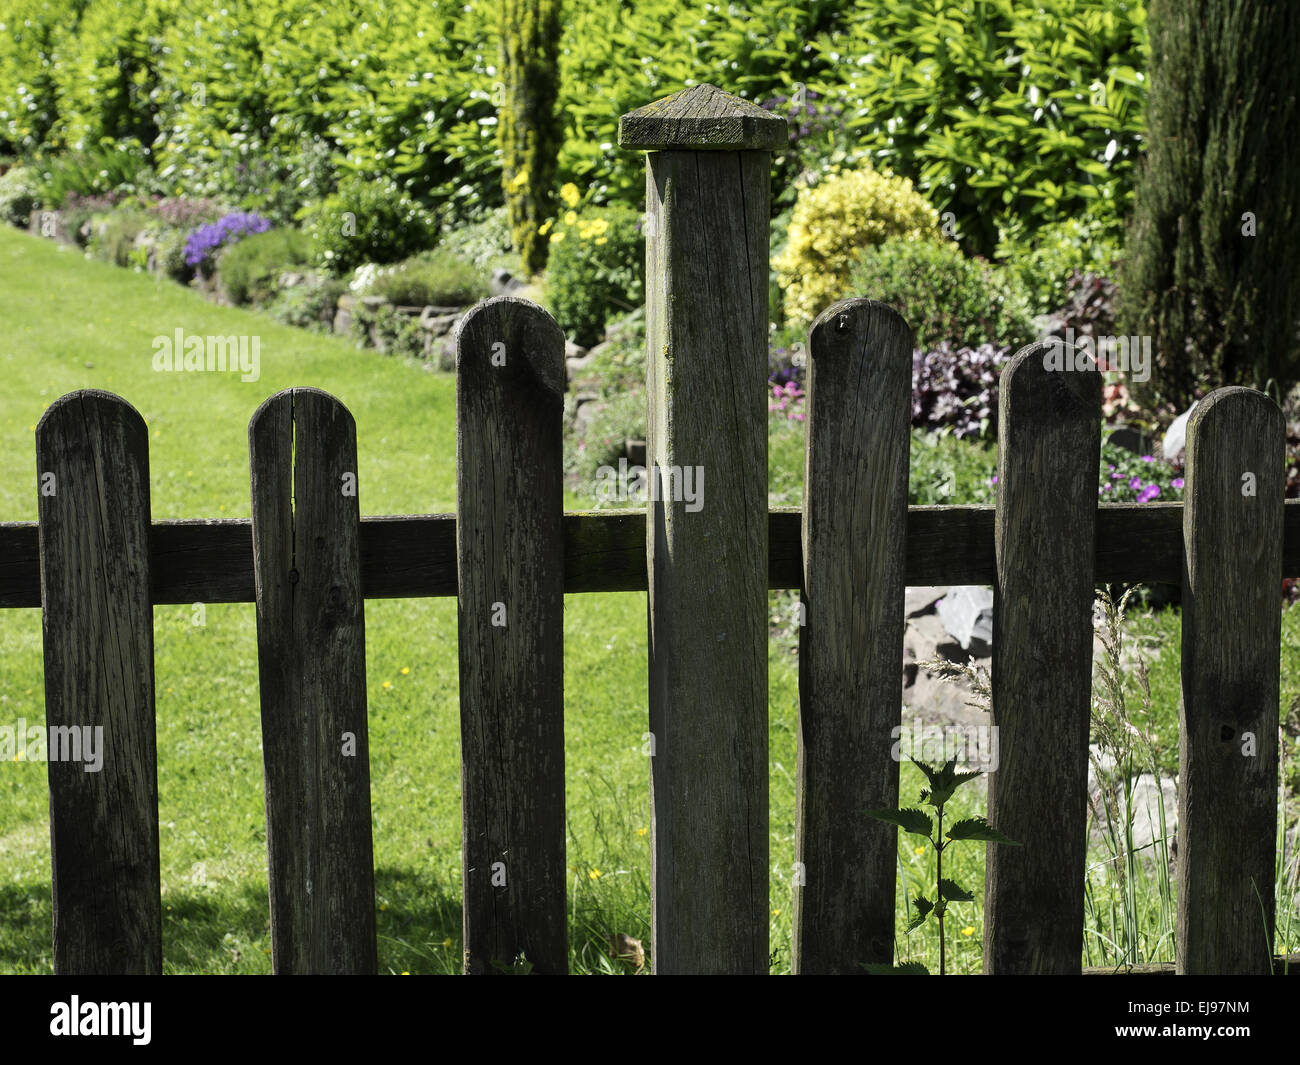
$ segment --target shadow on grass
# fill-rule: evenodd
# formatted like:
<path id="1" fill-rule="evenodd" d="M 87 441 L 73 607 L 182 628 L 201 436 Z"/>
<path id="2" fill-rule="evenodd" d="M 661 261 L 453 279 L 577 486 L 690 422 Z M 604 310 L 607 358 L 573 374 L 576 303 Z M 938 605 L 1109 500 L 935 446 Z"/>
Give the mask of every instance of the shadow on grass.
<path id="1" fill-rule="evenodd" d="M 271 973 L 271 939 L 266 881 L 248 880 L 235 885 L 170 892 L 163 896 L 164 973 L 261 974 Z M 462 966 L 462 920 L 459 884 L 405 868 L 382 867 L 376 870 L 376 917 L 380 974 L 459 974 Z M 49 881 L 27 881 L 0 887 L 0 974 L 52 974 L 52 911 Z M 577 922 L 570 907 L 570 971 L 576 973 L 632 973 L 633 965 L 610 957 L 608 937 L 620 931 L 649 943 L 647 916 L 620 891 L 602 899 L 593 891 L 580 889 Z"/>

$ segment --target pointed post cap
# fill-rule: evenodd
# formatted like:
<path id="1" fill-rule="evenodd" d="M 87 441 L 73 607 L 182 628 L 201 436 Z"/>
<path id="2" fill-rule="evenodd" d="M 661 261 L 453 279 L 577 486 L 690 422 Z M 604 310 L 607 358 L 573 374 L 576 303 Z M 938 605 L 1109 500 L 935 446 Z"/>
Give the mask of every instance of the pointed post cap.
<path id="1" fill-rule="evenodd" d="M 779 150 L 788 146 L 788 124 L 784 117 L 770 113 L 752 103 L 707 84 L 700 84 L 654 102 L 623 115 L 620 120 L 618 139 L 621 148 L 647 151 L 664 150 Z"/>

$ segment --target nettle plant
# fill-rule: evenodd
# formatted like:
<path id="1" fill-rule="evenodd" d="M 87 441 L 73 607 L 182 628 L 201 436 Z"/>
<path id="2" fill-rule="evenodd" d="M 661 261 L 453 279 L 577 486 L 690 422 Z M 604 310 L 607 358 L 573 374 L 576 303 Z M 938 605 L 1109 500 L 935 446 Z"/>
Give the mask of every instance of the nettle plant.
<path id="1" fill-rule="evenodd" d="M 945 926 L 947 906 L 951 903 L 974 901 L 973 893 L 943 876 L 943 853 L 953 843 L 965 840 L 1020 845 L 1000 832 L 981 816 L 958 820 L 944 833 L 944 807 L 959 786 L 982 775 L 981 771 L 958 772 L 956 759 L 950 759 L 939 770 L 912 758 L 913 763 L 927 776 L 929 787 L 921 790 L 919 802 L 936 810 L 937 826 L 928 814 L 921 808 L 869 809 L 866 816 L 898 826 L 908 833 L 924 837 L 936 853 L 936 886 L 933 900 L 919 893 L 913 902 L 916 911 L 905 930 L 908 935 L 933 915 L 939 921 L 939 975 L 945 975 Z M 871 974 L 930 974 L 922 963 L 912 962 L 897 966 L 864 963 L 863 967 Z"/>

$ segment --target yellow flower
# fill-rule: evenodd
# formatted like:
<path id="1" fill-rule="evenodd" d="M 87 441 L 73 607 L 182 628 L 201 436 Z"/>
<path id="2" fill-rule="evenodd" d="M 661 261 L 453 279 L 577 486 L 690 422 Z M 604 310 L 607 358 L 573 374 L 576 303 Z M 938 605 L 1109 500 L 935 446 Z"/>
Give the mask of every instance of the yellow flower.
<path id="1" fill-rule="evenodd" d="M 603 875 L 600 870 L 596 869 L 591 869 L 588 874 L 589 878 L 594 881 L 598 879 Z"/>
<path id="2" fill-rule="evenodd" d="M 410 667 L 402 667 L 400 671 L 401 675 L 406 675 L 410 673 Z"/>
<path id="3" fill-rule="evenodd" d="M 542 223 L 538 230 L 539 235 L 544 235 L 548 233 L 551 227 L 553 220 L 549 219 Z"/>
<path id="4" fill-rule="evenodd" d="M 400 974 L 403 975 L 410 975 L 409 971 L 404 971 Z"/>
<path id="5" fill-rule="evenodd" d="M 562 242 L 566 234 L 562 231 L 558 231 L 551 234 L 550 237 L 551 242 L 556 243 Z"/>
<path id="6" fill-rule="evenodd" d="M 648 832 L 648 827 L 642 827 L 637 830 L 638 836 L 644 837 Z"/>
<path id="7" fill-rule="evenodd" d="M 561 187 L 559 196 L 569 208 L 576 207 L 581 198 L 581 193 L 575 184 L 571 183 L 567 183 Z"/>
<path id="8" fill-rule="evenodd" d="M 772 911 L 772 916 L 779 916 L 782 911 L 778 908 L 773 910 Z"/>
<path id="9" fill-rule="evenodd" d="M 968 926 L 960 930 L 963 936 L 972 936 L 976 929 L 972 926 Z"/>
<path id="10" fill-rule="evenodd" d="M 609 223 L 607 219 L 603 218 L 595 218 L 591 223 L 593 230 L 598 234 L 603 234 L 609 229 Z"/>
<path id="11" fill-rule="evenodd" d="M 383 689 L 389 689 L 393 686 L 391 681 L 384 681 L 382 685 Z"/>
<path id="12" fill-rule="evenodd" d="M 565 213 L 564 219 L 565 224 L 571 226 L 577 224 L 577 215 L 575 211 L 570 210 Z"/>
<path id="13" fill-rule="evenodd" d="M 442 942 L 442 947 L 450 949 L 453 945 L 453 940 L 449 937 Z"/>
<path id="14" fill-rule="evenodd" d="M 925 849 L 922 845 L 914 848 L 914 855 L 920 856 L 925 853 Z"/>
<path id="15" fill-rule="evenodd" d="M 527 182 L 527 174 L 525 170 L 520 170 L 511 181 L 509 185 L 510 190 L 516 191 L 523 187 Z"/>
<path id="16" fill-rule="evenodd" d="M 595 238 L 594 244 L 599 245 L 607 243 L 607 238 L 602 236 Z"/>

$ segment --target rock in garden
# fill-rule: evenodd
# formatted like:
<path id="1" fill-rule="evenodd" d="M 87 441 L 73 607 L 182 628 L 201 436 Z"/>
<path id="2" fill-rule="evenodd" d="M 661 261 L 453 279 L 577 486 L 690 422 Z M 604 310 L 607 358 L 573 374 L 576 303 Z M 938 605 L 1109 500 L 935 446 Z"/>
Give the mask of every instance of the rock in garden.
<path id="1" fill-rule="evenodd" d="M 947 631 L 960 645 L 962 649 L 977 657 L 984 657 L 991 653 L 993 612 L 993 594 L 991 588 L 983 586 L 961 586 L 951 589 L 937 604 L 938 614 Z"/>
<path id="2" fill-rule="evenodd" d="M 950 591 L 949 587 L 941 586 L 907 587 L 905 594 L 905 617 L 911 618 L 932 612 L 936 603 Z"/>
<path id="3" fill-rule="evenodd" d="M 1190 416 L 1200 401 L 1194 401 L 1188 409 L 1176 418 L 1164 435 L 1162 443 L 1162 456 L 1165 462 L 1175 462 L 1185 446 L 1187 424 Z"/>
<path id="4" fill-rule="evenodd" d="M 526 283 L 516 278 L 508 271 L 499 267 L 492 271 L 490 282 L 490 289 L 493 295 L 505 295 L 525 287 Z"/>

